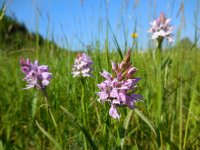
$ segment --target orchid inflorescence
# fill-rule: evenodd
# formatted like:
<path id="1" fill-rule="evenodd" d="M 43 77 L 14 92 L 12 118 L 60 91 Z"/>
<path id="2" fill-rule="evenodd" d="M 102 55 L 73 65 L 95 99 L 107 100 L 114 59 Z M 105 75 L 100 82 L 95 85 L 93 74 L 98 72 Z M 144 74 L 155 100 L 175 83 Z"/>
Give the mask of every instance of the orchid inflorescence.
<path id="1" fill-rule="evenodd" d="M 37 60 L 33 63 L 28 59 L 26 60 L 22 58 L 20 61 L 21 67 L 22 72 L 26 75 L 24 79 L 25 80 L 28 82 L 27 87 L 24 89 L 27 89 L 35 87 L 43 90 L 48 85 L 50 80 L 52 76 L 52 74 L 47 71 L 49 71 L 48 66 L 44 65 L 39 65 Z"/>
<path id="2" fill-rule="evenodd" d="M 111 106 L 109 111 L 109 115 L 116 119 L 117 119 L 121 118 L 117 110 L 117 107 L 128 107 L 131 109 L 135 108 L 135 102 L 143 98 L 142 97 L 141 95 L 135 93 L 137 89 L 137 82 L 141 79 L 139 78 L 135 78 L 134 75 L 137 70 L 136 68 L 131 66 L 130 57 L 130 51 L 129 51 L 122 62 L 117 64 L 113 62 L 112 63 L 112 69 L 114 74 L 112 75 L 106 71 L 104 70 L 100 73 L 103 78 L 107 79 L 97 85 L 101 92 L 97 92 L 97 93 L 99 97 L 99 101 L 103 103 L 105 102 L 109 102 Z"/>
<path id="3" fill-rule="evenodd" d="M 162 12 L 161 12 L 159 17 L 155 20 L 152 22 L 150 22 L 151 27 L 150 28 L 148 32 L 151 33 L 152 33 L 152 39 L 154 39 L 158 41 L 158 42 L 162 42 L 165 37 L 169 42 L 172 42 L 173 41 L 172 36 L 172 34 L 174 27 L 169 24 L 171 20 L 170 18 L 166 19 L 165 14 Z"/>
<path id="4" fill-rule="evenodd" d="M 93 62 L 90 57 L 91 56 L 86 55 L 88 54 L 82 53 L 78 53 L 74 62 L 73 69 L 72 67 L 73 73 L 72 71 L 73 77 L 88 77 L 92 76 L 92 70 L 93 70 L 92 66 Z"/>

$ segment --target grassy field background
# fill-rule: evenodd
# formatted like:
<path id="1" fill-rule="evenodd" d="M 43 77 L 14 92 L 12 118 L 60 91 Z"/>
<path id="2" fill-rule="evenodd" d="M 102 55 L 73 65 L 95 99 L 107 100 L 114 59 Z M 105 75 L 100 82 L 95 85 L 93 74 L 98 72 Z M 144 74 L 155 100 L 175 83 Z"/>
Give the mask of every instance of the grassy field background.
<path id="1" fill-rule="evenodd" d="M 99 73 L 103 69 L 111 71 L 111 61 L 120 62 L 121 60 L 118 49 L 110 50 L 108 44 L 113 40 L 106 39 L 104 48 L 100 48 L 98 40 L 93 48 L 83 50 L 91 57 L 94 62 L 93 69 L 94 77 L 85 79 L 84 88 L 84 95 L 80 78 L 72 78 L 72 66 L 77 52 L 66 49 L 58 48 L 54 43 L 44 39 L 37 34 L 31 34 L 26 30 L 22 30 L 16 27 L 16 32 L 9 33 L 6 38 L 7 28 L 11 25 L 16 26 L 16 22 L 9 20 L 5 15 L 0 23 L 1 27 L 0 52 L 0 150 L 7 149 L 68 149 L 131 149 L 135 150 L 148 149 L 192 149 L 196 150 L 200 148 L 200 58 L 200 49 L 196 46 L 186 40 L 175 41 L 174 46 L 163 50 L 162 54 L 162 62 L 158 66 L 154 59 L 154 49 L 147 48 L 145 51 L 131 47 L 131 60 L 134 66 L 138 68 L 136 76 L 141 78 L 138 93 L 143 96 L 143 102 L 136 102 L 137 109 L 131 110 L 127 108 L 120 108 L 121 117 L 120 120 L 113 119 L 108 115 L 109 105 L 106 103 L 103 105 L 97 101 L 98 97 L 95 92 L 99 91 L 97 84 L 104 80 Z M 48 97 L 48 102 L 55 119 L 56 125 L 52 122 L 51 115 L 46 111 L 44 95 L 37 89 L 22 90 L 26 84 L 23 80 L 24 75 L 21 71 L 19 60 L 24 57 L 32 60 L 38 59 L 39 63 L 48 65 L 53 77 L 47 89 Z M 86 107 L 87 123 L 84 127 L 82 124 L 82 115 L 81 98 L 84 98 Z M 86 136 L 87 142 L 84 147 L 84 140 Z M 127 50 L 121 52 L 125 54 Z M 157 69 L 160 65 L 161 70 Z M 17 23 L 21 28 L 21 24 Z"/>

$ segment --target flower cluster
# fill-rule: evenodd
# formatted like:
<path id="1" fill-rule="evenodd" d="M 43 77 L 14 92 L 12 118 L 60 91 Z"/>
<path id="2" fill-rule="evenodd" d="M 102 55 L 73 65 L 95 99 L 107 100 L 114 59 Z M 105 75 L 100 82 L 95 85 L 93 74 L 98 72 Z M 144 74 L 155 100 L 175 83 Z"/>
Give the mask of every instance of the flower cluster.
<path id="1" fill-rule="evenodd" d="M 160 13 L 160 15 L 157 19 L 150 23 L 151 27 L 148 32 L 152 33 L 152 39 L 157 39 L 155 40 L 160 41 L 162 42 L 164 38 L 167 38 L 168 41 L 171 42 L 173 41 L 172 36 L 172 34 L 174 27 L 170 26 L 169 24 L 171 20 L 170 18 L 166 19 L 165 16 L 165 14 L 164 13 Z"/>
<path id="2" fill-rule="evenodd" d="M 93 70 L 92 66 L 93 62 L 89 56 L 87 54 L 83 53 L 78 53 L 78 54 L 74 62 L 73 69 L 72 67 L 73 73 L 72 71 L 73 77 L 81 76 L 84 77 L 88 77 L 92 76 L 92 70 Z"/>
<path id="3" fill-rule="evenodd" d="M 52 76 L 52 74 L 48 72 L 48 66 L 44 65 L 39 65 L 37 60 L 33 63 L 28 59 L 26 60 L 22 58 L 20 61 L 22 72 L 27 76 L 23 79 L 26 80 L 28 83 L 27 88 L 24 89 L 28 89 L 34 87 L 41 89 L 43 89 L 48 85 L 50 80 Z"/>
<path id="4" fill-rule="evenodd" d="M 97 93 L 99 97 L 99 101 L 104 102 L 108 101 L 111 105 L 111 107 L 109 111 L 109 115 L 116 119 L 117 119 L 121 118 L 117 110 L 117 107 L 126 106 L 132 109 L 135 108 L 135 102 L 143 98 L 142 97 L 141 95 L 134 93 L 137 89 L 137 82 L 141 79 L 139 78 L 134 78 L 134 74 L 137 70 L 136 68 L 131 66 L 130 57 L 130 51 L 129 51 L 126 56 L 124 60 L 122 62 L 117 64 L 112 62 L 112 69 L 114 73 L 114 75 L 112 75 L 106 71 L 104 70 L 101 74 L 106 80 L 96 86 L 98 86 L 101 92 L 97 92 Z"/>

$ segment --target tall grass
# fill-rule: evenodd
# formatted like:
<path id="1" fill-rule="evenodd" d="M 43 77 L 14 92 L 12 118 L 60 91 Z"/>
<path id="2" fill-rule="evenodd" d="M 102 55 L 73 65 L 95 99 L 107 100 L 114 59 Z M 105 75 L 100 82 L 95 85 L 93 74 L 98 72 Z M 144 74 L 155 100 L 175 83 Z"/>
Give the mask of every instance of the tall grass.
<path id="1" fill-rule="evenodd" d="M 83 140 L 81 132 L 88 136 L 88 150 L 95 146 L 101 149 L 115 149 L 119 148 L 128 149 L 157 149 L 160 147 L 163 149 L 197 149 L 199 146 L 199 102 L 200 95 L 199 91 L 200 81 L 198 77 L 200 70 L 198 66 L 200 53 L 198 49 L 189 51 L 178 45 L 162 53 L 163 60 L 169 60 L 163 65 L 162 76 L 164 81 L 163 90 L 158 89 L 163 87 L 160 87 L 157 82 L 157 74 L 151 50 L 142 53 L 136 51 L 131 54 L 133 64 L 139 69 L 137 76 L 142 78 L 139 87 L 139 93 L 144 96 L 143 102 L 138 102 L 136 111 L 132 111 L 125 108 L 120 109 L 122 117 L 119 121 L 112 119 L 108 116 L 108 106 L 104 106 L 97 102 L 98 96 L 94 93 L 98 91 L 96 84 L 101 82 L 102 78 L 99 74 L 103 65 L 107 67 L 108 63 L 105 59 L 109 55 L 110 60 L 120 61 L 120 55 L 114 52 L 99 51 L 98 44 L 94 51 L 89 53 L 94 61 L 94 77 L 89 79 L 85 80 L 84 99 L 87 105 L 86 116 L 87 114 L 87 127 L 82 125 L 82 110 L 81 102 L 82 84 L 79 79 L 74 79 L 70 73 L 75 56 L 75 53 L 71 53 L 58 49 L 46 49 L 47 45 L 43 46 L 38 49 L 39 53 L 38 61 L 42 64 L 48 64 L 53 75 L 52 81 L 47 90 L 49 97 L 49 104 L 56 117 L 56 123 L 61 133 L 62 143 L 61 147 L 64 149 L 79 149 L 83 148 Z M 55 127 L 52 121 L 48 119 L 45 111 L 43 94 L 34 89 L 26 90 L 22 90 L 25 86 L 19 64 L 19 57 L 30 57 L 33 61 L 36 57 L 36 51 L 31 51 L 11 53 L 1 50 L 0 61 L 1 66 L 0 71 L 1 75 L 0 82 L 1 89 L 0 102 L 1 107 L 0 112 L 1 113 L 0 122 L 1 126 L 0 131 L 0 138 L 4 149 L 19 149 L 23 148 L 28 149 L 56 149 L 59 138 Z M 66 110 L 76 119 L 73 119 L 62 110 Z M 162 98 L 158 97 L 161 91 Z M 91 143 L 96 144 L 93 147 Z M 51 137 L 50 139 L 47 134 Z"/>
<path id="2" fill-rule="evenodd" d="M 137 77 L 141 77 L 139 84 L 139 92 L 143 97 L 143 102 L 136 102 L 137 109 L 133 110 L 126 108 L 120 108 L 121 116 L 120 120 L 111 119 L 108 113 L 109 106 L 105 104 L 103 105 L 97 101 L 98 97 L 96 93 L 98 91 L 97 84 L 103 80 L 99 73 L 102 69 L 111 70 L 111 61 L 119 62 L 123 57 L 123 52 L 118 43 L 116 36 L 109 25 L 107 23 L 107 33 L 104 49 L 100 49 L 100 42 L 97 40 L 93 50 L 85 50 L 91 57 L 94 62 L 94 77 L 85 79 L 83 84 L 79 78 L 73 78 L 71 74 L 72 68 L 76 54 L 69 49 L 64 50 L 55 46 L 51 43 L 47 42 L 40 46 L 38 33 L 36 39 L 34 50 L 26 48 L 26 50 L 12 51 L 4 44 L 0 42 L 0 150 L 7 149 L 131 149 L 135 150 L 146 149 L 198 149 L 200 146 L 200 134 L 199 130 L 200 120 L 200 112 L 199 108 L 200 104 L 200 80 L 199 76 L 200 72 L 200 50 L 197 46 L 188 50 L 177 41 L 174 47 L 162 50 L 164 51 L 156 55 L 160 58 L 155 58 L 153 50 L 147 48 L 147 51 L 140 51 L 137 46 L 131 53 L 131 60 L 134 66 L 138 68 Z M 32 61 L 38 59 L 40 63 L 48 65 L 53 76 L 50 84 L 47 89 L 48 99 L 48 105 L 42 92 L 36 89 L 24 90 L 25 84 L 19 63 L 20 57 L 30 58 Z M 110 50 L 109 45 L 112 41 L 116 46 L 116 50 Z M 113 39 L 109 39 L 108 33 L 110 32 Z"/>

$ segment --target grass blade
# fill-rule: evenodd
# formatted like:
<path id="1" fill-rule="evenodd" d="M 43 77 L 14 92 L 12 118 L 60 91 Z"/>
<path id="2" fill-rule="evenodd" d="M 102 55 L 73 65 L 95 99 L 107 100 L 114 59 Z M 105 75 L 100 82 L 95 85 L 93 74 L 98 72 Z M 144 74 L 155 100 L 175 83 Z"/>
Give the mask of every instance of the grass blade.
<path id="1" fill-rule="evenodd" d="M 76 117 L 72 114 L 65 108 L 62 106 L 60 106 L 61 110 L 66 114 L 75 126 L 81 130 L 87 139 L 90 144 L 92 148 L 92 149 L 97 150 L 98 149 L 93 140 L 92 139 L 91 135 L 89 133 L 83 125 L 77 121 Z"/>
<path id="2" fill-rule="evenodd" d="M 38 121 L 36 121 L 36 124 L 41 132 L 53 143 L 54 143 L 55 146 L 59 149 L 61 149 L 61 147 L 59 143 L 47 132 L 39 125 Z"/>
<path id="3" fill-rule="evenodd" d="M 157 139 L 157 135 L 155 130 L 153 126 L 149 120 L 138 110 L 136 109 L 134 109 L 137 115 L 147 124 L 154 134 Z"/>
<path id="4" fill-rule="evenodd" d="M 128 114 L 125 119 L 123 125 L 124 129 L 127 130 L 128 128 L 128 127 L 130 120 L 133 110 L 130 110 L 128 113 Z"/>
<path id="5" fill-rule="evenodd" d="M 113 32 L 111 28 L 110 23 L 108 23 L 109 27 L 113 37 L 113 41 L 115 45 L 120 56 L 121 60 L 123 60 L 123 56 L 122 51 L 117 41 L 116 37 Z"/>

